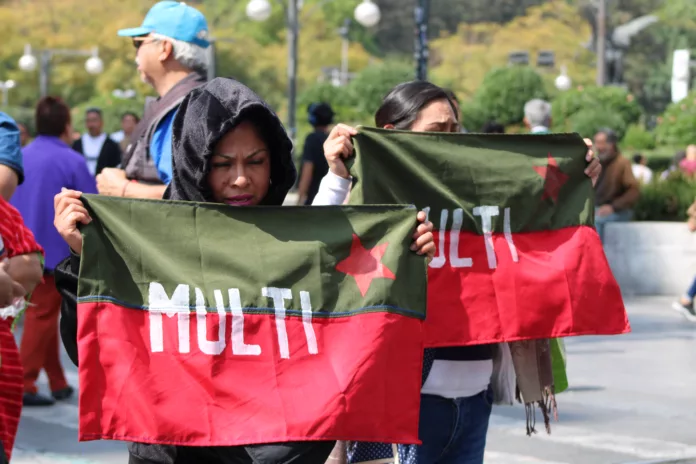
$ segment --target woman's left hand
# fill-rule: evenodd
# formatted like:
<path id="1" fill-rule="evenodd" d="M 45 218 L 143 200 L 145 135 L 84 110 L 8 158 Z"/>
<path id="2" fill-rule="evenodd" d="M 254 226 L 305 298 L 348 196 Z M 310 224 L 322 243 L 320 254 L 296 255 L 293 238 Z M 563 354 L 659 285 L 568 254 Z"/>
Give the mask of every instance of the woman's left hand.
<path id="1" fill-rule="evenodd" d="M 593 187 L 597 182 L 598 178 L 602 171 L 602 167 L 599 160 L 595 157 L 592 149 L 593 143 L 591 140 L 586 138 L 584 140 L 588 148 L 588 151 L 586 157 L 586 161 L 589 163 L 585 171 L 584 171 L 587 176 L 591 178 Z"/>
<path id="2" fill-rule="evenodd" d="M 434 256 L 436 249 L 434 242 L 433 229 L 433 224 L 429 221 L 427 221 L 427 216 L 424 211 L 420 211 L 417 216 L 417 220 L 420 222 L 413 236 L 414 241 L 410 249 L 420 255 L 426 255 L 429 262 Z"/>

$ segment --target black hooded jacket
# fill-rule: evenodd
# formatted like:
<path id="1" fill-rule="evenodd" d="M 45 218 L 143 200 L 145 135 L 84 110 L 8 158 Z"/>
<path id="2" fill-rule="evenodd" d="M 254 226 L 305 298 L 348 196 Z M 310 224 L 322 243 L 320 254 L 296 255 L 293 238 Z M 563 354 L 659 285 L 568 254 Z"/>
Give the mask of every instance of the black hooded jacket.
<path id="1" fill-rule="evenodd" d="M 216 78 L 207 84 L 191 91 L 179 108 L 173 124 L 173 172 L 172 181 L 164 195 L 165 199 L 188 201 L 213 202 L 212 193 L 205 179 L 210 170 L 210 161 L 214 147 L 224 135 L 234 128 L 241 122 L 251 120 L 268 146 L 271 156 L 271 181 L 268 193 L 262 203 L 268 205 L 281 205 L 290 189 L 294 184 L 297 176 L 296 169 L 292 159 L 292 143 L 279 119 L 266 103 L 249 88 L 231 78 Z"/>
<path id="2" fill-rule="evenodd" d="M 271 183 L 263 204 L 280 206 L 296 179 L 296 170 L 292 158 L 292 143 L 279 119 L 266 103 L 250 89 L 233 79 L 217 78 L 205 85 L 191 91 L 179 107 L 173 126 L 173 178 L 164 195 L 165 199 L 202 202 L 212 202 L 212 192 L 207 183 L 207 175 L 210 170 L 210 160 L 214 147 L 223 136 L 243 121 L 253 121 L 269 148 L 271 159 Z M 130 464 L 192 464 L 196 463 L 225 464 L 275 464 L 290 463 L 323 464 L 333 448 L 335 442 L 305 442 L 231 447 L 191 447 L 129 443 Z M 73 254 L 60 263 L 55 270 L 56 285 L 62 297 L 60 330 L 63 343 L 72 361 L 78 365 L 77 338 L 77 303 L 76 298 L 80 260 L 78 255 Z"/>

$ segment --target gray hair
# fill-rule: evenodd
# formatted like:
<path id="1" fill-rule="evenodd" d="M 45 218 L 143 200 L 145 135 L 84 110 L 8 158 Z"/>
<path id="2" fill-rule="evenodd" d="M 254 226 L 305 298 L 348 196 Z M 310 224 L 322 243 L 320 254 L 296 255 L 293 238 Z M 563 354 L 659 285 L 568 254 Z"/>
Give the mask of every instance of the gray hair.
<path id="1" fill-rule="evenodd" d="M 156 39 L 170 42 L 172 44 L 173 56 L 175 60 L 185 67 L 200 74 L 205 75 L 209 66 L 207 50 L 194 44 L 175 39 L 156 33 L 152 33 L 151 36 Z"/>
<path id="2" fill-rule="evenodd" d="M 551 105 L 549 102 L 539 99 L 534 99 L 527 102 L 524 107 L 524 114 L 528 121 L 528 122 L 532 127 L 537 126 L 542 126 L 549 127 L 551 120 Z"/>

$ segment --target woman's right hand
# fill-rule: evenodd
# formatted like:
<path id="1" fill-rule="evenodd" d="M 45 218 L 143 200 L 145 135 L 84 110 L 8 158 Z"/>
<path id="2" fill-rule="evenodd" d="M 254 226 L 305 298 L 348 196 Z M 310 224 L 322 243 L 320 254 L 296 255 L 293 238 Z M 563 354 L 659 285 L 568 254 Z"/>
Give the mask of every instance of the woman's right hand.
<path id="1" fill-rule="evenodd" d="M 82 236 L 78 228 L 78 223 L 87 224 L 92 220 L 88 212 L 80 199 L 82 193 L 74 190 L 62 189 L 61 193 L 57 194 L 54 199 L 55 216 L 54 217 L 54 225 L 61 236 L 75 253 L 81 254 L 82 248 Z"/>
<path id="2" fill-rule="evenodd" d="M 349 179 L 350 175 L 348 170 L 344 163 L 344 159 L 352 155 L 353 151 L 353 145 L 351 141 L 351 136 L 357 135 L 357 130 L 344 124 L 338 124 L 330 132 L 327 139 L 324 144 L 324 153 L 331 172 L 337 176 L 347 179 Z"/>

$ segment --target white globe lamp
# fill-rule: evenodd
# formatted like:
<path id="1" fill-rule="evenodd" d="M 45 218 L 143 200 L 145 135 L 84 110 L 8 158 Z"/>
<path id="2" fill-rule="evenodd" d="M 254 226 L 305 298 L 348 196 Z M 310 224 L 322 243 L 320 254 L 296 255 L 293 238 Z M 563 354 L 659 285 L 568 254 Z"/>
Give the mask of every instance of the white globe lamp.
<path id="1" fill-rule="evenodd" d="M 38 62 L 35 56 L 32 54 L 30 45 L 25 45 L 24 55 L 19 59 L 19 68 L 24 71 L 29 72 L 33 71 L 37 68 Z"/>
<path id="2" fill-rule="evenodd" d="M 246 13 L 249 18 L 255 21 L 261 22 L 267 20 L 271 16 L 272 10 L 271 6 L 268 0 L 250 0 L 246 7 Z"/>
<path id="3" fill-rule="evenodd" d="M 16 85 L 15 81 L 13 80 L 8 80 L 4 83 L 4 87 L 8 89 L 11 89 L 15 87 Z"/>
<path id="4" fill-rule="evenodd" d="M 91 56 L 85 63 L 85 70 L 89 73 L 94 75 L 102 73 L 104 67 L 103 62 L 98 56 Z"/>
<path id="5" fill-rule="evenodd" d="M 371 0 L 364 0 L 355 8 L 354 15 L 356 21 L 364 27 L 372 27 L 378 24 L 381 18 L 380 8 Z"/>
<path id="6" fill-rule="evenodd" d="M 572 85 L 572 82 L 570 78 L 567 74 L 566 66 L 562 66 L 560 75 L 556 77 L 555 82 L 555 87 L 560 91 L 566 91 L 570 89 Z"/>

